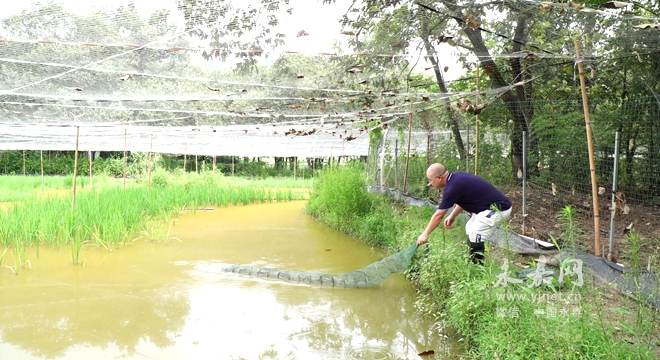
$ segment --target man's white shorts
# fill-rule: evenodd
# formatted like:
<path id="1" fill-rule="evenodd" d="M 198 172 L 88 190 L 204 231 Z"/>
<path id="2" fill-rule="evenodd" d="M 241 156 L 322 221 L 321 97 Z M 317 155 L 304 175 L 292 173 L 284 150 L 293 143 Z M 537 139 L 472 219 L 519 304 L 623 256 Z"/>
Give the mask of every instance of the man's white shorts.
<path id="1" fill-rule="evenodd" d="M 505 211 L 486 210 L 476 214 L 473 214 L 466 224 L 465 229 L 470 242 L 475 243 L 481 243 L 494 231 L 496 226 L 500 225 L 503 218 L 506 220 L 510 217 L 511 212 L 511 208 Z"/>

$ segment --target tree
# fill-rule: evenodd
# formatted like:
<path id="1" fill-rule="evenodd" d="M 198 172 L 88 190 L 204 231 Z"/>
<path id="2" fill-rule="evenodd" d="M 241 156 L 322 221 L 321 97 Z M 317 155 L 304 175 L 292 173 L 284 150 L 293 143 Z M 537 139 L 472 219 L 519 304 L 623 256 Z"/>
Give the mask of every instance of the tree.
<path id="1" fill-rule="evenodd" d="M 288 5 L 288 0 L 273 1 L 269 0 L 260 0 L 256 2 L 242 2 L 237 3 L 226 0 L 178 0 L 178 8 L 185 15 L 186 26 L 192 36 L 196 36 L 203 40 L 208 40 L 208 44 L 214 51 L 204 51 L 203 56 L 208 59 L 220 58 L 224 61 L 231 56 L 242 61 L 237 64 L 240 70 L 249 70 L 257 65 L 257 59 L 262 56 L 267 56 L 264 50 L 283 44 L 285 35 L 281 33 L 271 33 L 279 23 L 278 14 L 282 5 Z M 285 13 L 292 13 L 292 8 L 285 8 Z"/>

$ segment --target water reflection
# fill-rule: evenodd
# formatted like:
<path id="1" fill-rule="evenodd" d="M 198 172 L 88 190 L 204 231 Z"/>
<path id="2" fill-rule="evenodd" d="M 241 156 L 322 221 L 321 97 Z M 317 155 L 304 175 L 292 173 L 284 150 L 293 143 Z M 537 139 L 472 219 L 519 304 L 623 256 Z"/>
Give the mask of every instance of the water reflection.
<path id="1" fill-rule="evenodd" d="M 209 358 L 228 359 L 417 359 L 417 353 L 433 348 L 437 353 L 453 351 L 451 345 L 439 339 L 431 324 L 413 312 L 414 291 L 400 274 L 393 275 L 380 286 L 366 289 L 332 289 L 238 276 L 219 271 L 228 264 L 239 263 L 302 271 L 333 273 L 349 272 L 365 266 L 384 255 L 356 240 L 325 227 L 301 212 L 303 202 L 268 204 L 200 211 L 180 216 L 171 234 L 183 241 L 163 245 L 139 242 L 114 252 L 86 248 L 81 256 L 85 261 L 85 267 L 71 265 L 65 252 L 42 249 L 41 259 L 31 261 L 34 268 L 22 270 L 17 277 L 6 268 L 0 270 L 0 359 L 66 358 L 191 359 Z"/>

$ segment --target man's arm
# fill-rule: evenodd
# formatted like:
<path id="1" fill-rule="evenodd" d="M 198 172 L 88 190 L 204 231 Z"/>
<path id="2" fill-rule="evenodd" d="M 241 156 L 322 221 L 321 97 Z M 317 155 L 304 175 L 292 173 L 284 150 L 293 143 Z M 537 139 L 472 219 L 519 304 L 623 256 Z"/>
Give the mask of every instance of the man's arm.
<path id="1" fill-rule="evenodd" d="M 423 244 L 428 241 L 428 237 L 432 231 L 439 226 L 443 218 L 447 212 L 447 210 L 437 210 L 430 219 L 429 223 L 423 233 L 418 237 L 417 244 L 418 246 Z"/>
<path id="2" fill-rule="evenodd" d="M 453 223 L 457 217 L 463 210 L 458 204 L 455 204 L 453 210 L 449 216 L 445 219 L 444 224 L 445 228 L 450 229 Z"/>

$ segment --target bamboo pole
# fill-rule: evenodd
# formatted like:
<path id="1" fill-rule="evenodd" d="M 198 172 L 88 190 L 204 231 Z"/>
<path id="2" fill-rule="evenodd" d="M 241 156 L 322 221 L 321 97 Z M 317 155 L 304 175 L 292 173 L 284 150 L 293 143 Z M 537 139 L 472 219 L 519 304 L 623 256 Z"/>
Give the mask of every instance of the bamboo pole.
<path id="1" fill-rule="evenodd" d="M 187 155 L 187 143 L 185 144 L 184 161 L 184 167 L 183 165 L 184 175 L 186 171 Z"/>
<path id="2" fill-rule="evenodd" d="M 294 157 L 294 167 L 293 171 L 294 169 L 293 175 L 294 181 L 296 180 L 297 166 L 298 158 L 296 157 Z"/>
<path id="3" fill-rule="evenodd" d="M 196 153 L 195 158 L 195 167 L 196 171 L 195 172 L 197 176 L 198 174 L 198 156 Z"/>
<path id="4" fill-rule="evenodd" d="M 25 177 L 26 173 L 26 153 L 24 149 L 23 151 L 23 174 Z"/>
<path id="5" fill-rule="evenodd" d="M 91 150 L 88 150 L 89 160 L 89 166 L 90 184 L 90 188 L 93 188 L 93 175 L 92 168 L 93 162 L 92 158 L 93 158 Z"/>
<path id="6" fill-rule="evenodd" d="M 125 143 L 123 155 L 123 185 L 124 191 L 126 187 L 127 167 L 127 129 L 125 129 Z"/>
<path id="7" fill-rule="evenodd" d="M 153 155 L 152 151 L 153 145 L 153 134 L 151 134 L 150 137 L 150 147 L 148 155 L 148 193 L 150 190 L 151 175 L 152 165 L 152 161 Z"/>
<path id="8" fill-rule="evenodd" d="M 213 173 L 215 172 L 216 168 L 217 158 L 215 154 L 213 157 Z"/>
<path id="9" fill-rule="evenodd" d="M 76 143 L 75 153 L 74 160 L 73 184 L 72 197 L 72 211 L 73 213 L 75 209 L 76 191 L 76 183 L 77 173 L 78 157 L 79 135 L 79 126 L 77 126 Z"/>
<path id="10" fill-rule="evenodd" d="M 479 118 L 479 114 L 477 112 L 476 116 L 475 127 L 476 134 L 475 147 L 475 176 L 478 176 L 479 150 L 479 126 L 480 122 Z M 477 78 L 476 82 L 477 92 L 475 104 L 478 108 L 479 102 L 480 80 L 480 67 L 478 64 L 477 69 Z"/>
<path id="11" fill-rule="evenodd" d="M 589 112 L 588 103 L 583 66 L 580 56 L 579 41 L 574 42 L 576 50 L 577 62 L 579 73 L 585 119 L 585 123 L 587 136 L 590 168 L 592 189 L 594 220 L 595 242 L 595 256 L 601 256 L 601 252 L 599 223 L 600 217 L 599 213 L 597 180 L 596 178 L 594 154 L 591 121 Z"/>
<path id="12" fill-rule="evenodd" d="M 234 177 L 235 171 L 235 159 L 234 161 L 235 157 L 233 155 L 232 157 L 232 177 Z"/>
<path id="13" fill-rule="evenodd" d="M 406 158 L 406 163 L 403 188 L 403 193 L 406 193 L 407 181 L 409 164 L 410 152 L 411 142 L 412 120 L 412 102 L 410 105 L 410 109 L 408 138 L 408 142 Z"/>

